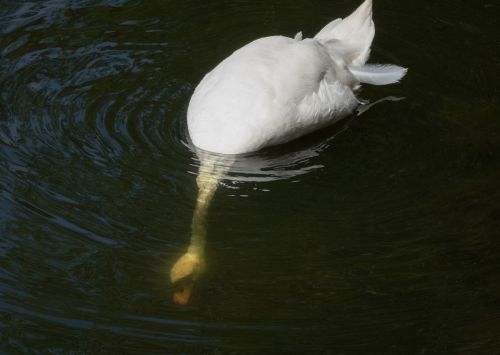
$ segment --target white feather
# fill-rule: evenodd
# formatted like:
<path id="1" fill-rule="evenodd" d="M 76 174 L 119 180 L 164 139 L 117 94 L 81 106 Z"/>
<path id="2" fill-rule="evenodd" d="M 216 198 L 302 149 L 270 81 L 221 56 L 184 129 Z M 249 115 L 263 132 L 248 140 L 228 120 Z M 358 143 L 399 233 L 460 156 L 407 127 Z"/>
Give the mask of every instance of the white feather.
<path id="1" fill-rule="evenodd" d="M 379 64 L 367 64 L 369 65 L 358 66 L 360 67 L 349 66 L 350 71 L 361 83 L 365 83 L 375 85 L 385 85 L 395 83 L 405 76 L 407 72 L 407 68 L 404 68 L 396 65 L 386 64 L 385 65 Z"/>
<path id="2" fill-rule="evenodd" d="M 366 0 L 350 15 L 343 19 L 336 19 L 323 28 L 314 38 L 329 48 L 333 42 L 334 46 L 333 51 L 339 49 L 339 41 L 343 54 L 342 60 L 348 65 L 360 66 L 366 63 L 368 59 L 370 51 L 370 47 L 375 33 L 375 27 L 372 18 L 372 0 Z M 338 60 L 341 58 L 335 58 Z"/>

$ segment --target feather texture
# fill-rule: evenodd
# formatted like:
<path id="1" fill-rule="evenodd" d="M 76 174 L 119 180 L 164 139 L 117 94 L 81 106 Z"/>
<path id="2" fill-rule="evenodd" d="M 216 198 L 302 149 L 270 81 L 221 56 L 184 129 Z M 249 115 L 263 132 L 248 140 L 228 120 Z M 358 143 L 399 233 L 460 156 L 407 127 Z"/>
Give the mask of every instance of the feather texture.
<path id="1" fill-rule="evenodd" d="M 359 66 L 360 67 L 349 66 L 350 71 L 361 83 L 365 83 L 375 85 L 385 85 L 395 83 L 405 76 L 407 72 L 407 68 L 404 68 L 396 65 L 388 64 L 367 64 L 369 65 Z"/>

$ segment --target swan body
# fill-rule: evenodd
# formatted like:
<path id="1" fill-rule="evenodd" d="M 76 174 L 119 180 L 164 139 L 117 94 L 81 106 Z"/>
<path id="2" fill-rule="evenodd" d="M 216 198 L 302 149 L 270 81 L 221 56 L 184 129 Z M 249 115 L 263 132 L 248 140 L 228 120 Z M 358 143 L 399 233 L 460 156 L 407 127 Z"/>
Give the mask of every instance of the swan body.
<path id="1" fill-rule="evenodd" d="M 265 147 L 286 142 L 338 121 L 351 114 L 359 103 L 355 93 L 361 81 L 373 84 L 385 84 L 398 81 L 406 73 L 405 69 L 393 65 L 385 66 L 365 66 L 375 31 L 372 19 L 372 0 L 367 0 L 347 18 L 333 20 L 313 38 L 302 40 L 301 32 L 294 38 L 275 36 L 257 39 L 236 51 L 203 78 L 192 96 L 188 110 L 188 130 L 194 145 L 204 150 L 226 154 L 236 154 L 252 152 Z"/>
<path id="2" fill-rule="evenodd" d="M 189 130 L 194 144 L 203 149 L 219 153 L 234 154 L 251 152 L 267 146 L 283 143 L 329 124 L 333 116 L 340 119 L 348 115 L 357 104 L 357 100 L 349 85 L 338 79 L 339 76 L 346 76 L 345 80 L 354 82 L 354 78 L 331 60 L 325 47 L 313 39 L 298 41 L 286 37 L 276 36 L 256 40 L 237 51 L 223 62 L 203 79 L 192 97 L 188 113 Z"/>
<path id="3" fill-rule="evenodd" d="M 203 151 L 227 154 L 237 154 L 253 152 L 265 147 L 286 142 L 338 121 L 351 114 L 359 103 L 355 93 L 361 83 L 383 85 L 397 82 L 405 75 L 406 69 L 393 65 L 366 65 L 375 31 L 372 19 L 372 0 L 365 0 L 361 6 L 345 19 L 336 19 L 323 28 L 313 39 L 303 39 L 300 32 L 293 38 L 275 36 L 258 39 L 237 50 L 203 78 L 193 94 L 188 109 L 188 130 L 193 143 L 199 149 L 200 167 L 197 179 L 198 195 L 191 228 L 191 242 L 184 255 L 180 257 L 170 270 L 170 280 L 174 284 L 186 279 L 194 281 L 204 269 L 204 251 L 206 240 L 206 222 L 209 206 L 219 183 L 230 165 L 219 164 L 217 159 L 234 159 L 233 156 L 214 155 Z M 174 292 L 174 302 L 186 305 L 189 301 L 193 286 L 193 282 L 183 285 L 180 291 Z"/>

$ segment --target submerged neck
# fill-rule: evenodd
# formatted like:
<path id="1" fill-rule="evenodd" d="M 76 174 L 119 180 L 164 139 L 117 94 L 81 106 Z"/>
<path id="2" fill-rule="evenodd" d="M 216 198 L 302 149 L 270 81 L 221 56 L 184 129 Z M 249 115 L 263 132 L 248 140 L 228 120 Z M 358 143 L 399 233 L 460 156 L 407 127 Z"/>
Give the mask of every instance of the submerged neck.
<path id="1" fill-rule="evenodd" d="M 203 255 L 205 246 L 207 234 L 207 219 L 209 207 L 217 189 L 219 183 L 230 168 L 231 162 L 225 157 L 220 157 L 204 154 L 200 156 L 201 163 L 196 181 L 197 182 L 198 190 L 196 205 L 193 215 L 191 227 L 191 240 L 188 249 L 188 253 Z"/>

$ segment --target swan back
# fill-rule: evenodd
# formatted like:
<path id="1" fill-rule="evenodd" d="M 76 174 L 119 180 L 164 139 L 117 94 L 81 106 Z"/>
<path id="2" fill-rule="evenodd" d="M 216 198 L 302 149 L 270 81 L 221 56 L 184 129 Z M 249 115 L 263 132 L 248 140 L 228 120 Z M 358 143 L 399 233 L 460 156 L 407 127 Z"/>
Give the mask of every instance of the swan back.
<path id="1" fill-rule="evenodd" d="M 283 143 L 331 123 L 333 114 L 339 119 L 345 117 L 358 104 L 351 87 L 358 81 L 346 69 L 338 66 L 331 58 L 326 48 L 314 39 L 306 39 L 302 41 L 280 36 L 260 38 L 238 50 L 222 62 L 211 72 L 205 76 L 194 92 L 188 110 L 188 128 L 194 144 L 200 148 L 211 151 L 228 154 L 235 154 L 255 151 L 267 146 Z"/>

